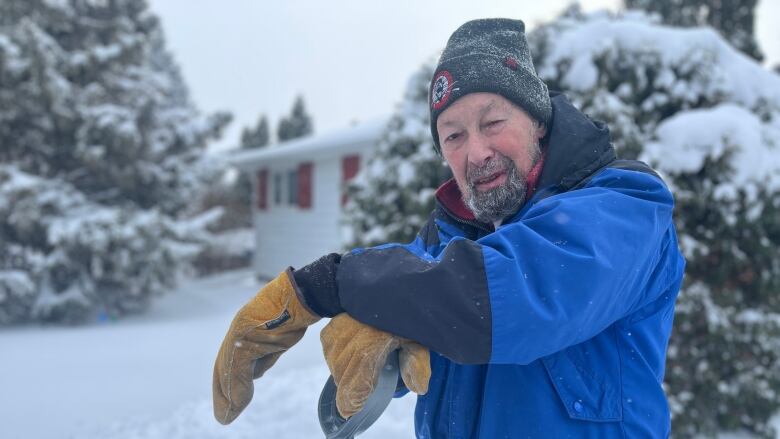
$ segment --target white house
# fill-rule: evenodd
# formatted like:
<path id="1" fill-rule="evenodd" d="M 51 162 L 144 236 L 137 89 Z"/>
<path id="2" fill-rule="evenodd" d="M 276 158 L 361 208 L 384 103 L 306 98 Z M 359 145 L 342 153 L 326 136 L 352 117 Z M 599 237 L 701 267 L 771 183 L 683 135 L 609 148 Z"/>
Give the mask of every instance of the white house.
<path id="1" fill-rule="evenodd" d="M 253 177 L 253 222 L 255 230 L 255 254 L 253 263 L 257 277 L 263 279 L 273 278 L 288 266 L 298 268 L 327 253 L 343 251 L 346 235 L 342 230 L 342 208 L 346 202 L 345 189 L 346 183 L 355 176 L 375 150 L 380 136 L 388 120 L 384 119 L 361 123 L 339 131 L 297 139 L 260 149 L 237 152 L 229 158 L 230 162 Z"/>

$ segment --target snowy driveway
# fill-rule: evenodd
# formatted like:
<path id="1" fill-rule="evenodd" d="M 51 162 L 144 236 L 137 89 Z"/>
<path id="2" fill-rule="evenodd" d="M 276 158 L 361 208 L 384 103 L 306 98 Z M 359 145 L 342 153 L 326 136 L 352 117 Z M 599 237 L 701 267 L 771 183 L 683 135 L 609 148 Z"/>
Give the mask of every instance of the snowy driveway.
<path id="1" fill-rule="evenodd" d="M 317 398 L 328 374 L 320 349 L 318 335 L 323 323 L 319 323 L 256 384 L 254 401 L 231 426 L 223 427 L 213 419 L 211 404 L 211 371 L 217 349 L 235 311 L 257 291 L 258 287 L 249 271 L 237 271 L 185 283 L 174 292 L 159 299 L 149 314 L 114 323 L 72 328 L 57 327 L 6 329 L 0 331 L 0 437 L 5 439 L 102 438 L 136 439 L 179 438 L 322 438 L 316 414 Z M 407 396 L 393 402 L 383 416 L 362 438 L 412 438 L 414 397 Z"/>

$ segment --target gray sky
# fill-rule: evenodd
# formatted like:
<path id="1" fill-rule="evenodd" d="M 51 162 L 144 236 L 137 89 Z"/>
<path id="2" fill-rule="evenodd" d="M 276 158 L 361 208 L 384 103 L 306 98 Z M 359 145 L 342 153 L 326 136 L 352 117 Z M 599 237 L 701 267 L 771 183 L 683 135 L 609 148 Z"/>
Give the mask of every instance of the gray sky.
<path id="1" fill-rule="evenodd" d="M 571 0 L 522 1 L 514 0 L 429 0 L 423 1 L 401 0 L 381 2 L 366 0 L 289 0 L 285 1 L 229 0 L 219 1 L 149 0 L 151 10 L 161 18 L 169 48 L 179 63 L 195 104 L 204 112 L 226 110 L 233 113 L 234 119 L 220 142 L 213 146 L 217 150 L 234 147 L 244 126 L 255 124 L 260 114 L 267 114 L 273 132 L 280 117 L 289 113 L 296 94 L 302 94 L 314 120 L 315 134 L 345 127 L 355 120 L 366 120 L 391 113 L 402 96 L 408 78 L 424 61 L 436 58 L 452 31 L 469 19 L 500 16 L 523 19 L 529 29 L 556 16 Z M 757 30 L 759 42 L 772 66 L 780 61 L 780 0 L 759 0 Z M 615 11 L 621 0 L 582 0 L 583 8 L 587 11 L 606 7 Z"/>

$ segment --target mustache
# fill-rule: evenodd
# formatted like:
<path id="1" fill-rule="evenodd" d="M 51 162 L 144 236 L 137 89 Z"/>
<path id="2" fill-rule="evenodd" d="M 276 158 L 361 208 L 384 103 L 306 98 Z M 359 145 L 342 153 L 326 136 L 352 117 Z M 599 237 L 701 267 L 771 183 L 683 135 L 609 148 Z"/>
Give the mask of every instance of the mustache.
<path id="1" fill-rule="evenodd" d="M 466 181 L 470 186 L 474 186 L 474 181 L 504 171 L 508 171 L 512 169 L 514 165 L 510 158 L 503 156 L 493 160 L 489 160 L 485 165 L 478 167 L 473 167 L 469 164 L 466 171 Z"/>

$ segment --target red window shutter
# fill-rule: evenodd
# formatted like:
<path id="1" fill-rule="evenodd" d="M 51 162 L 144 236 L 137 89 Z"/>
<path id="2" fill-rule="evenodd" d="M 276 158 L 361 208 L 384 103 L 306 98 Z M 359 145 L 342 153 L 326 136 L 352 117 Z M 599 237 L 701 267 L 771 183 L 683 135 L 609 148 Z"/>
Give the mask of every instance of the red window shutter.
<path id="1" fill-rule="evenodd" d="M 268 206 L 268 169 L 263 169 L 257 172 L 257 207 L 261 210 L 266 210 Z"/>
<path id="2" fill-rule="evenodd" d="M 313 163 L 307 162 L 299 165 L 297 175 L 298 173 L 298 203 L 299 207 L 308 209 L 312 207 L 312 181 Z"/>
<path id="3" fill-rule="evenodd" d="M 347 200 L 346 185 L 349 181 L 357 175 L 359 171 L 360 159 L 360 155 L 350 155 L 342 157 L 342 188 L 343 186 L 341 201 L 342 206 L 346 204 Z"/>

